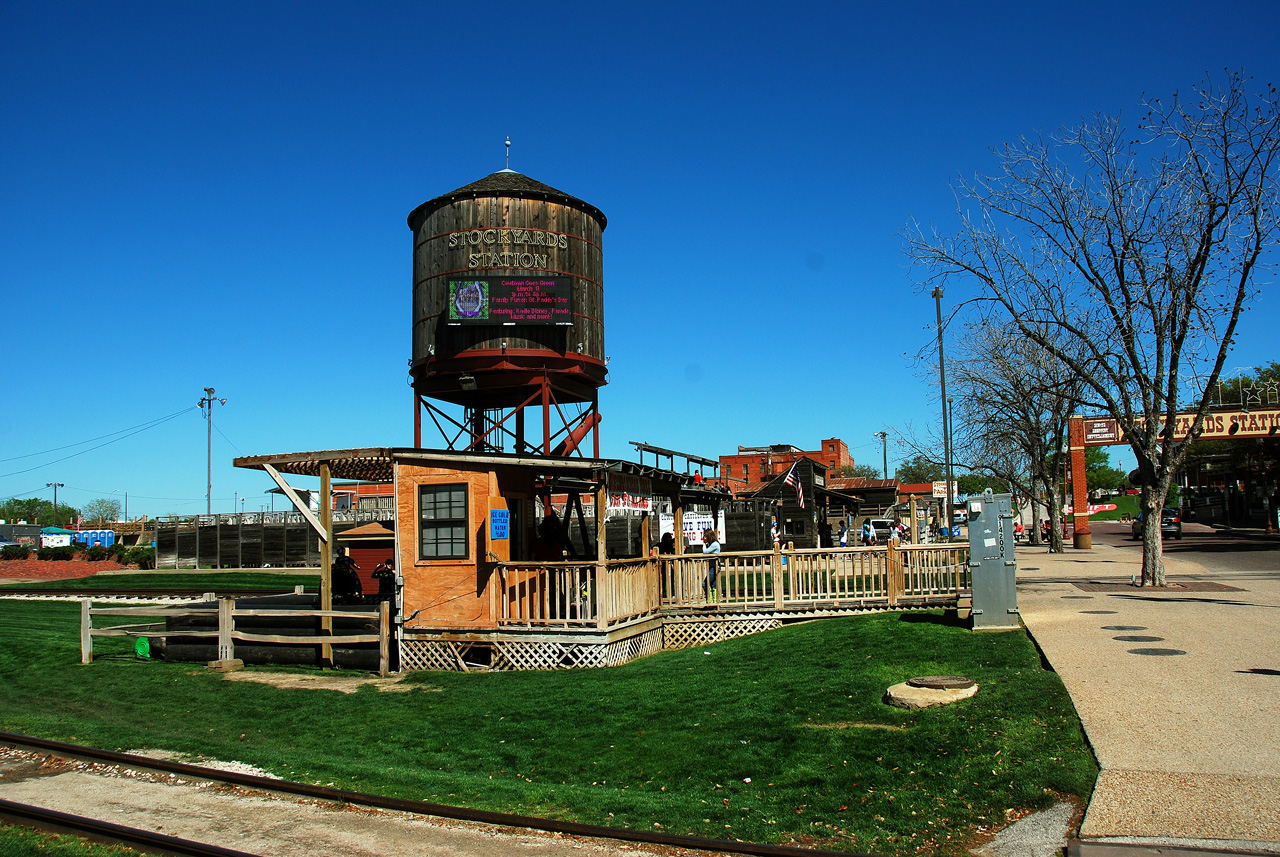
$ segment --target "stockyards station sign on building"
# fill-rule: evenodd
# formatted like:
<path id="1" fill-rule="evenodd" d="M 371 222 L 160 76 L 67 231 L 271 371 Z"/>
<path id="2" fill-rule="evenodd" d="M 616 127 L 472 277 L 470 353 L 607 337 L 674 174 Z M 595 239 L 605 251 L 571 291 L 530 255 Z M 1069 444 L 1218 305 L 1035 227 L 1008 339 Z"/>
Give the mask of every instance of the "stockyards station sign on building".
<path id="1" fill-rule="evenodd" d="M 1221 440 L 1280 436 L 1280 409 L 1259 410 L 1213 411 L 1206 414 L 1201 424 L 1200 432 L 1194 437 L 1199 440 Z M 1086 418 L 1084 422 L 1084 444 L 1090 446 L 1119 444 L 1124 441 L 1124 433 L 1113 418 Z M 1194 422 L 1194 414 L 1180 414 L 1176 416 L 1175 439 L 1180 440 L 1187 437 Z"/>

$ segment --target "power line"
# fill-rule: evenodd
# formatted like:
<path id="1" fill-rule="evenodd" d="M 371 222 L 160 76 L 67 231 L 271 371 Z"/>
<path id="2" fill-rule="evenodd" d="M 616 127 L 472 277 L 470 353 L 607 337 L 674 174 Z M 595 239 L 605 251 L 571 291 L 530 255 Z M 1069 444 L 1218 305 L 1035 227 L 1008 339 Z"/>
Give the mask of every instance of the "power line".
<path id="1" fill-rule="evenodd" d="M 112 432 L 90 439 L 39 452 L 21 455 L 8 458 L 0 459 L 1 463 L 52 453 L 89 443 L 139 428 L 149 427 L 153 423 L 157 424 L 192 410 L 199 406 L 194 406 L 164 417 L 157 418 L 136 426 Z"/>
<path id="2" fill-rule="evenodd" d="M 5 478 L 30 472 L 86 454 L 155 427 L 198 408 L 191 407 L 162 418 L 147 423 L 133 429 L 122 430 L 130 433 L 115 432 L 101 437 L 110 437 L 114 434 L 122 434 L 120 436 L 88 449 L 25 469 L 4 474 L 0 474 L 0 478 Z M 77 444 L 72 444 L 58 449 L 64 449 L 94 441 L 84 441 Z M 59 450 L 50 450 L 45 453 L 35 453 L 31 455 L 48 454 Z M 30 457 L 30 455 L 25 455 L 16 458 Z"/>

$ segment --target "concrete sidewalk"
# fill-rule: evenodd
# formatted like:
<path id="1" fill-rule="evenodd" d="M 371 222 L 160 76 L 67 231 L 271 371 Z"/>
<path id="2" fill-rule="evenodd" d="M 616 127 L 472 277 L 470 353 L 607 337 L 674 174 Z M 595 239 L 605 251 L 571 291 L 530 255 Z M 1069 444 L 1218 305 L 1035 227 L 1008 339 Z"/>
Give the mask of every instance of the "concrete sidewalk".
<path id="1" fill-rule="evenodd" d="M 1130 586 L 1130 576 L 1141 572 L 1141 550 L 1097 545 L 1093 550 L 1048 554 L 1044 548 L 1023 547 L 1017 550 L 1019 607 L 1024 622 L 1071 695 L 1102 769 L 1079 835 L 1084 839 L 1280 852 L 1280 580 L 1277 575 L 1208 573 L 1196 563 L 1166 560 L 1170 582 L 1188 584 L 1159 591 Z"/>

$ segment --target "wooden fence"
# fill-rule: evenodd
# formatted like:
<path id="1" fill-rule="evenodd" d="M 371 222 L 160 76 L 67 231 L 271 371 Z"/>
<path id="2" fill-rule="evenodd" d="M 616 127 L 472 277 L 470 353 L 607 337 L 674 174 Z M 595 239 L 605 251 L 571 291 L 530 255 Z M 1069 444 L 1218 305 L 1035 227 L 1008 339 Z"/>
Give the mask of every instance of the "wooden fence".
<path id="1" fill-rule="evenodd" d="M 390 670 L 390 645 L 391 625 L 389 604 L 385 600 L 379 604 L 377 634 L 312 635 L 259 634 L 236 630 L 236 619 L 252 617 L 287 618 L 349 618 L 369 615 L 338 610 L 307 610 L 272 608 L 237 608 L 233 598 L 218 598 L 217 603 L 217 619 L 218 661 L 234 660 L 236 641 L 251 643 L 283 644 L 299 646 L 379 643 L 379 675 L 386 677 Z M 93 607 L 91 599 L 81 599 L 81 641 L 82 663 L 87 664 L 93 661 L 93 638 L 118 636 L 179 638 L 186 637 L 210 638 L 214 632 L 209 629 L 168 630 L 166 621 L 155 621 L 106 627 L 93 627 L 93 616 L 159 617 L 163 620 L 186 616 L 210 617 L 212 612 L 207 608 L 160 606 L 110 607 Z"/>
<path id="2" fill-rule="evenodd" d="M 955 598 L 971 587 L 967 546 L 960 544 L 727 552 L 716 555 L 692 554 L 602 562 L 502 563 L 497 570 L 498 625 L 505 627 L 607 628 L 666 612 L 694 609 L 766 609 L 798 612 L 819 607 L 859 607 L 894 606 L 906 599 L 917 603 Z M 715 570 L 714 588 L 710 585 L 712 566 Z"/>

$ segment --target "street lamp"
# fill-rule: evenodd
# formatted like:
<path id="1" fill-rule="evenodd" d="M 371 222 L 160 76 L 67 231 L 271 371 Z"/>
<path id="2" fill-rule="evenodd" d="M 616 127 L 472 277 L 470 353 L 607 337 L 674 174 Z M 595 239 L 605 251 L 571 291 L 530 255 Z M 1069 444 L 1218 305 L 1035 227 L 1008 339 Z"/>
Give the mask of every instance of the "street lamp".
<path id="1" fill-rule="evenodd" d="M 51 482 L 46 483 L 46 487 L 53 487 L 53 525 L 58 527 L 58 518 L 57 489 L 60 487 L 66 487 L 64 483 Z"/>
<path id="2" fill-rule="evenodd" d="M 129 520 L 127 512 L 127 491 L 123 491 L 123 492 L 119 489 L 113 489 L 112 493 L 122 493 L 124 500 L 124 515 L 123 520 L 126 524 Z"/>
<path id="3" fill-rule="evenodd" d="M 887 431 L 874 432 L 874 436 L 879 438 L 882 443 L 883 465 L 883 478 L 887 480 Z"/>
<path id="4" fill-rule="evenodd" d="M 214 397 L 215 389 L 207 386 L 204 390 L 206 395 L 197 404 L 204 410 L 208 425 L 207 452 L 208 456 L 207 503 L 207 515 L 211 515 L 211 445 L 212 423 L 212 408 L 215 403 L 225 406 L 227 399 Z"/>
<path id="5" fill-rule="evenodd" d="M 941 309 L 941 300 L 943 296 L 943 288 L 935 287 L 930 295 L 935 299 L 937 316 L 937 330 L 939 357 L 940 383 L 943 417 L 944 458 L 946 486 L 945 492 L 946 496 L 945 510 L 946 524 L 949 533 L 952 504 L 951 489 L 952 470 L 951 465 L 950 430 L 948 411 L 948 400 L 946 395 L 945 376 L 945 364 L 943 342 L 943 329 Z"/>

